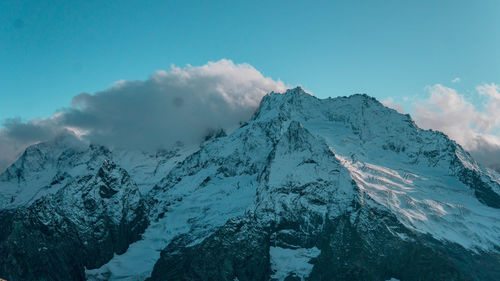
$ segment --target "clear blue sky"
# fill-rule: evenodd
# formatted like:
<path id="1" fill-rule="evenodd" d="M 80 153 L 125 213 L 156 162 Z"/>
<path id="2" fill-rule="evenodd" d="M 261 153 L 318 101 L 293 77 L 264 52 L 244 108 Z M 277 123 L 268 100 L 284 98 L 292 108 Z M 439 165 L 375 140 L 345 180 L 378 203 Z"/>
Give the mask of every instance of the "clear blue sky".
<path id="1" fill-rule="evenodd" d="M 449 84 L 453 78 L 460 77 L 462 82 L 453 86 L 467 91 L 482 83 L 500 82 L 500 1 L 214 1 L 42 1 L 2 0 L 0 6 L 0 120 L 17 116 L 26 119 L 50 116 L 59 108 L 69 105 L 72 97 L 81 92 L 93 92 L 107 88 L 113 81 L 124 79 L 144 79 L 157 69 L 169 69 L 171 63 L 181 67 L 187 64 L 198 65 L 223 58 L 231 59 L 236 63 L 249 62 L 265 75 L 275 79 L 279 78 L 289 85 L 299 84 L 321 97 L 365 92 L 379 98 L 407 96 L 422 93 L 425 86 L 437 83 Z"/>

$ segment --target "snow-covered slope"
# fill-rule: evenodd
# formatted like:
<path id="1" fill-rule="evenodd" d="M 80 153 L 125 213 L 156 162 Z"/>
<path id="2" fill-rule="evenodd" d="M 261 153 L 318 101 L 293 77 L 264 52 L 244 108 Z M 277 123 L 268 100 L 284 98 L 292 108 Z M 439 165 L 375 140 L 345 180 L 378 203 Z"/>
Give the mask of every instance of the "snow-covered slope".
<path id="1" fill-rule="evenodd" d="M 173 166 L 197 150 L 199 146 L 188 146 L 178 145 L 169 149 L 163 149 L 153 152 L 148 152 L 137 150 L 116 149 L 112 151 L 102 146 L 89 144 L 78 139 L 71 134 L 62 135 L 51 141 L 34 145 L 27 148 L 20 158 L 5 171 L 0 177 L 0 209 L 10 209 L 22 206 L 27 206 L 45 195 L 54 193 L 75 179 L 92 173 L 105 161 L 113 161 L 126 170 L 138 186 L 141 193 L 145 194 L 165 176 Z"/>
<path id="2" fill-rule="evenodd" d="M 137 150 L 117 149 L 113 151 L 113 158 L 126 170 L 127 170 L 139 188 L 142 194 L 146 194 L 167 175 L 170 170 L 177 164 L 183 161 L 186 157 L 195 152 L 200 148 L 196 145 L 186 146 L 178 144 L 170 149 L 161 149 L 154 152 L 149 152 Z"/>
<path id="3" fill-rule="evenodd" d="M 442 133 L 418 128 L 408 115 L 402 115 L 366 95 L 358 95 L 321 100 L 304 92 L 300 87 L 282 94 L 272 93 L 264 97 L 254 117 L 229 135 L 219 134 L 199 147 L 185 148 L 179 147 L 153 154 L 136 151 L 117 150 L 99 154 L 102 160 L 90 161 L 97 146 L 66 148 L 62 145 L 40 144 L 28 152 L 2 176 L 0 186 L 4 209 L 23 208 L 57 193 L 63 193 L 71 179 L 94 174 L 92 167 L 103 161 L 112 161 L 117 169 L 126 173 L 147 204 L 149 224 L 139 240 L 131 243 L 126 250 L 99 264 L 87 264 L 85 273 L 88 280 L 143 280 L 151 276 L 151 280 L 385 280 L 393 278 L 401 280 L 492 280 L 500 278 L 500 179 L 497 173 L 482 168 L 458 145 Z M 76 159 L 59 166 L 61 155 L 78 155 Z M 53 178 L 60 173 L 69 175 L 58 181 Z"/>
<path id="4" fill-rule="evenodd" d="M 85 170 L 85 174 L 75 173 L 70 168 L 61 183 L 55 184 L 54 189 L 47 192 L 43 189 L 50 189 L 51 185 L 41 187 L 36 194 L 39 198 L 27 200 L 15 208 L 0 210 L 0 221 L 2 232 L 0 243 L 0 274 L 11 280 L 61 280 L 65 279 L 76 280 L 84 278 L 83 266 L 94 267 L 100 266 L 116 253 L 123 253 L 130 243 L 138 239 L 148 223 L 146 202 L 127 172 L 107 157 L 111 153 L 103 147 L 91 146 L 87 152 L 77 156 L 71 153 L 67 160 L 89 160 L 80 169 Z M 21 187 L 30 188 L 29 184 Z M 78 161 L 75 166 L 81 166 Z M 46 163 L 53 162 L 49 159 Z"/>
<path id="5" fill-rule="evenodd" d="M 93 268 L 100 266 L 111 258 L 114 253 L 123 253 L 130 243 L 138 239 L 149 223 L 148 209 L 144 195 L 164 177 L 173 166 L 197 149 L 197 147 L 175 147 L 169 150 L 161 150 L 155 153 L 148 153 L 140 151 L 110 150 L 103 146 L 88 144 L 70 135 L 62 135 L 54 140 L 28 147 L 21 157 L 0 176 L 0 227 L 3 231 L 0 240 L 0 275 L 13 280 L 51 277 L 56 280 L 62 276 L 72 279 L 85 279 L 84 267 Z M 50 259 L 58 262 L 52 265 Z"/>
<path id="6" fill-rule="evenodd" d="M 231 218 L 241 216 L 254 201 L 259 172 L 263 170 L 267 164 L 267 158 L 273 147 L 274 142 L 280 133 L 279 123 L 254 122 L 249 130 L 238 130 L 229 137 L 216 138 L 207 143 L 197 152 L 187 157 L 184 161 L 173 168 L 157 187 L 152 190 L 149 195 L 155 207 L 151 214 L 153 222 L 143 235 L 143 239 L 131 245 L 129 250 L 124 254 L 113 258 L 110 262 L 99 269 L 87 271 L 87 278 L 101 280 L 111 279 L 134 280 L 139 276 L 144 279 L 150 275 L 161 251 L 175 238 L 180 235 L 189 234 L 190 241 L 200 241 Z"/>
<path id="7" fill-rule="evenodd" d="M 133 280 L 137 275 L 148 276 L 160 250 L 166 247 L 163 267 L 171 267 L 168 252 L 178 252 L 176 244 L 202 247 L 229 218 L 251 216 L 257 218 L 258 227 L 284 224 L 288 222 L 300 225 L 301 230 L 286 229 L 273 233 L 274 237 L 283 231 L 297 235 L 319 235 L 325 228 L 325 222 L 344 216 L 348 212 L 354 212 L 349 219 L 366 226 L 360 228 L 374 228 L 364 215 L 367 211 L 357 210 L 355 206 L 360 204 L 371 210 L 378 210 L 397 220 L 389 230 L 389 234 L 402 241 L 413 240 L 407 232 L 430 236 L 439 241 L 457 244 L 472 252 L 497 251 L 500 242 L 498 201 L 494 196 L 485 198 L 478 188 L 495 193 L 499 186 L 459 146 L 441 133 L 418 129 L 408 115 L 401 115 L 366 95 L 356 95 L 352 97 L 320 100 L 297 88 L 282 94 L 271 94 L 265 97 L 253 119 L 230 135 L 210 142 L 175 168 L 149 195 L 155 199 L 156 210 L 152 215 L 160 217 L 146 232 L 144 239 L 133 244 L 128 252 L 113 259 L 100 269 L 88 272 L 89 278 L 102 279 L 110 278 Z M 297 248 L 310 253 L 315 246 L 309 244 L 293 245 L 288 243 L 283 247 L 270 248 L 269 255 Z M 141 256 L 149 257 L 139 266 L 130 266 Z M 473 173 L 481 175 L 473 185 L 469 179 Z M 281 269 L 274 268 L 273 276 L 282 276 Z M 164 271 L 160 276 L 180 277 Z M 162 266 L 157 264 L 157 272 L 162 272 Z M 306 264 L 297 268 L 310 268 Z"/>
<path id="8" fill-rule="evenodd" d="M 271 95 L 264 98 L 258 118 L 275 118 L 282 114 L 287 118 L 298 121 L 313 134 L 325 141 L 336 156 L 348 170 L 362 192 L 395 214 L 404 225 L 418 231 L 431 234 L 436 238 L 456 242 L 467 248 L 492 249 L 500 244 L 500 197 L 498 191 L 499 184 L 483 169 L 457 144 L 440 132 L 419 129 L 412 121 L 408 115 L 403 115 L 385 107 L 376 100 L 365 95 L 356 95 L 346 98 L 320 100 L 305 93 L 300 89 L 293 89 L 286 95 Z"/>
<path id="9" fill-rule="evenodd" d="M 94 153 L 86 145 L 71 135 L 62 135 L 52 141 L 35 145 L 28 147 L 18 160 L 7 169 L 0 177 L 0 209 L 10 208 L 14 208 L 28 204 L 45 195 L 57 192 L 63 186 L 67 183 L 70 178 L 82 173 L 97 168 L 92 166 L 95 162 L 90 160 L 94 157 L 100 158 L 100 162 L 108 156 L 104 154 Z M 98 149 L 94 145 L 92 149 Z"/>

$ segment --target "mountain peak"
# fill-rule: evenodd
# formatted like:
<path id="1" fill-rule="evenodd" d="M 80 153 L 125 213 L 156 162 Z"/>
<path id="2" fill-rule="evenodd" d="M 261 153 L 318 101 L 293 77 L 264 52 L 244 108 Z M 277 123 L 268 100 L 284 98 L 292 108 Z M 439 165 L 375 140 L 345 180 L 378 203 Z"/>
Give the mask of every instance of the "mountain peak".
<path id="1" fill-rule="evenodd" d="M 305 94 L 311 95 L 305 91 L 301 86 L 295 86 L 297 87 L 286 90 L 285 94 L 294 94 L 298 95 Z"/>
<path id="2" fill-rule="evenodd" d="M 385 106 L 375 98 L 365 93 L 358 93 L 348 96 L 341 96 L 333 98 L 321 99 L 318 98 L 309 93 L 299 86 L 289 89 L 282 93 L 271 92 L 262 99 L 261 105 L 265 105 L 270 103 L 275 106 L 279 106 L 283 103 L 287 103 L 305 106 L 304 103 L 338 104 L 339 106 L 344 105 L 361 106 L 366 108 L 371 107 L 381 110 L 391 111 L 391 109 Z"/>
<path id="3" fill-rule="evenodd" d="M 51 217 L 77 223 L 72 230 L 90 229 L 90 235 L 108 233 L 108 228 L 99 222 L 112 221 L 119 231 L 124 227 L 137 238 L 124 240 L 116 250 L 107 246 L 106 256 L 99 252 L 103 245 L 96 243 L 59 250 L 60 241 L 37 243 L 48 249 L 50 256 L 26 242 L 33 237 L 7 233 L 8 240 L 0 241 L 0 248 L 17 253 L 27 252 L 38 259 L 19 259 L 27 265 L 67 251 L 79 259 L 66 258 L 50 268 L 79 268 L 77 273 L 91 280 L 136 280 L 151 275 L 152 280 L 178 279 L 197 280 L 202 276 L 214 280 L 255 280 L 256 272 L 264 279 L 286 280 L 298 276 L 316 281 L 319 274 L 332 274 L 318 279 L 385 280 L 393 277 L 411 281 L 411 276 L 424 276 L 426 280 L 440 280 L 457 272 L 472 274 L 483 271 L 483 260 L 493 269 L 499 266 L 497 257 L 500 243 L 498 220 L 500 209 L 500 186 L 456 144 L 443 134 L 418 128 L 409 117 L 386 107 L 374 98 L 364 94 L 324 99 L 318 99 L 297 86 L 282 93 L 270 93 L 263 98 L 259 108 L 250 121 L 227 135 L 222 131 L 212 131 L 203 145 L 192 149 L 180 147 L 151 156 L 131 151 L 110 150 L 105 147 L 90 144 L 84 152 L 65 147 L 66 139 L 34 146 L 8 172 L 0 182 L 0 208 L 22 206 L 34 211 L 30 216 L 20 215 L 15 224 L 24 223 L 30 233 L 40 233 L 31 226 L 33 221 L 45 226 Z M 465 280 L 497 280 L 498 273 L 490 271 Z M 5 261 L 0 256 L 0 275 L 11 272 L 19 263 L 1 269 Z M 309 269 L 300 274 L 279 260 Z M 55 270 L 46 270 L 45 264 L 35 267 L 53 276 Z M 71 243 L 75 237 L 53 231 Z M 345 272 L 361 272 L 367 268 L 366 275 L 350 276 Z M 73 252 L 70 248 L 89 250 L 87 255 Z M 359 259 L 359 255 L 375 257 L 373 262 Z M 394 260 L 411 266 L 400 268 Z M 182 276 L 196 271 L 200 276 Z M 299 261 L 290 261 L 290 257 L 302 257 Z M 41 217 L 38 210 L 47 210 Z M 122 225 L 123 218 L 130 218 Z"/>
<path id="4" fill-rule="evenodd" d="M 355 101 L 361 101 L 366 103 L 370 103 L 380 105 L 385 107 L 383 104 L 374 97 L 369 95 L 365 93 L 357 93 L 346 97 L 347 99 Z"/>

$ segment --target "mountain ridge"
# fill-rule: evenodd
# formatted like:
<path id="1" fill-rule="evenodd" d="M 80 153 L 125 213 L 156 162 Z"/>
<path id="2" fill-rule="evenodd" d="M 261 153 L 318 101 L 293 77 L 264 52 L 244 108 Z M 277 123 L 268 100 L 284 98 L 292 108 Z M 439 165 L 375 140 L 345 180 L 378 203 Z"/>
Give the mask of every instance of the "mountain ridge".
<path id="1" fill-rule="evenodd" d="M 126 157 L 127 152 L 112 152 L 103 147 L 94 169 L 81 170 L 79 174 L 69 168 L 66 172 L 76 178 L 99 178 L 100 173 L 125 182 L 130 181 L 142 205 L 133 211 L 139 218 L 141 228 L 131 231 L 135 236 L 110 257 L 97 264 L 79 262 L 78 276 L 91 280 L 142 279 L 162 280 L 167 277 L 180 280 L 331 280 L 335 278 L 357 280 L 386 280 L 394 277 L 403 280 L 418 280 L 418 276 L 431 280 L 447 278 L 451 280 L 477 280 L 500 277 L 500 273 L 493 268 L 500 263 L 500 191 L 500 185 L 457 144 L 442 133 L 418 128 L 409 115 L 402 115 L 364 94 L 320 100 L 299 88 L 293 88 L 283 94 L 273 93 L 266 95 L 250 120 L 229 134 L 215 134 L 198 148 L 177 148 L 161 157 L 138 156 Z M 55 190 L 9 209 L 17 211 L 31 208 L 32 201 L 44 205 L 43 198 L 75 187 L 71 182 L 59 188 L 53 183 L 66 178 L 56 174 L 47 181 Z M 88 185 L 103 200 L 113 199 L 118 189 L 113 186 L 116 180 Z M 0 241 L 6 252 L 12 251 L 7 241 L 13 240 L 11 233 Z M 2 179 L 15 179 L 19 172 L 9 168 L 9 176 L 1 175 Z M 481 258 L 483 263 L 463 261 L 460 256 Z M 142 177 L 153 170 L 161 172 L 151 177 Z M 407 268 L 397 265 L 397 261 L 408 262 Z M 3 267 L 2 274 L 16 274 Z M 418 256 L 399 256 L 397 251 Z M 99 149 L 89 147 L 82 155 Z M 143 167 L 135 162 L 150 163 Z M 121 203 L 130 198 L 121 196 Z M 116 216 L 111 210 L 106 216 Z M 283 261 L 292 261 L 290 267 Z"/>

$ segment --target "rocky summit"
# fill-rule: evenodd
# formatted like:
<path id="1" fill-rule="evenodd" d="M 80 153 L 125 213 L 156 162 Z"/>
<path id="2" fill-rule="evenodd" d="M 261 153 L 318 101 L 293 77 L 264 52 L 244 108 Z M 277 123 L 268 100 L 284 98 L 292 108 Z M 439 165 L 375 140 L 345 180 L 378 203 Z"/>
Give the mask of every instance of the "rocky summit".
<path id="1" fill-rule="evenodd" d="M 480 165 L 456 143 L 441 132 L 419 129 L 409 115 L 402 115 L 366 95 L 319 99 L 296 87 L 284 93 L 272 93 L 265 96 L 251 119 L 232 132 L 211 134 L 199 147 L 178 145 L 155 153 L 114 149 L 87 143 L 68 135 L 27 148 L 23 155 L 0 176 L 0 277 L 9 280 L 353 280 L 500 280 L 500 175 Z"/>

